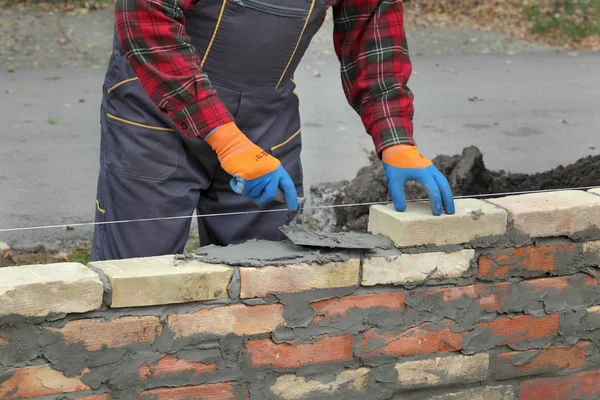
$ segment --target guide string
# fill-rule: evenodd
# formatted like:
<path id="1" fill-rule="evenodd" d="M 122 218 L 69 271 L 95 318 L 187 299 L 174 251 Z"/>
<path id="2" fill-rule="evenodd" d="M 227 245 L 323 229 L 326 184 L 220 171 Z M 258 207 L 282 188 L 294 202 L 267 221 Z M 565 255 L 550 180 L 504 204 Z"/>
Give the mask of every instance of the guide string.
<path id="1" fill-rule="evenodd" d="M 25 227 L 0 228 L 0 233 L 9 232 L 49 229 L 70 228 L 87 226 L 143 222 L 192 218 L 205 218 L 225 216 L 245 215 L 254 214 L 278 212 L 289 212 L 288 208 L 245 211 L 224 213 L 217 213 L 197 215 L 175 216 L 120 220 L 63 224 Z M 455 196 L 454 199 L 468 199 L 501 197 L 515 195 L 538 193 L 563 191 L 578 190 L 587 190 L 600 188 L 600 186 L 584 187 L 527 191 L 497 193 L 459 196 Z M 315 210 L 347 207 L 366 206 L 391 204 L 391 201 L 383 201 L 381 202 L 370 202 L 346 204 L 303 207 L 303 210 Z M 407 200 L 407 203 L 427 201 L 427 198 Z"/>

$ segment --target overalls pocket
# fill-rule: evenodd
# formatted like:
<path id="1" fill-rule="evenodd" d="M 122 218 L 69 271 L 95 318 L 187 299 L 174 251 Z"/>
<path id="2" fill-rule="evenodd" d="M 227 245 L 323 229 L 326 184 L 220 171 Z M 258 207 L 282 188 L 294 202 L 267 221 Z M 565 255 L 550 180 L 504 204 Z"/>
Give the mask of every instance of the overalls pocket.
<path id="1" fill-rule="evenodd" d="M 175 172 L 178 166 L 178 160 L 181 144 L 181 140 L 176 132 L 170 119 L 157 108 L 141 87 L 131 68 L 127 65 L 124 56 L 117 56 L 120 72 L 117 79 L 107 90 L 106 106 L 103 117 L 103 133 L 105 141 L 105 150 L 104 165 L 106 169 L 116 173 L 133 177 L 156 180 L 165 180 Z"/>

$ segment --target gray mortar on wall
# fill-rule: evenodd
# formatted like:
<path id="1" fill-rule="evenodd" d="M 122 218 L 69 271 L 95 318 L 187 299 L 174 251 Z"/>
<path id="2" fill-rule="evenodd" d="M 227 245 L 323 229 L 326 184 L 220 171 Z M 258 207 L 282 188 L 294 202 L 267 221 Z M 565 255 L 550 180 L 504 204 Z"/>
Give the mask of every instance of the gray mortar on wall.
<path id="1" fill-rule="evenodd" d="M 236 380 L 246 385 L 253 399 L 276 399 L 269 389 L 276 377 L 274 372 L 291 373 L 324 382 L 332 379 L 346 367 L 359 368 L 362 364 L 372 368 L 368 376 L 369 399 L 389 399 L 396 390 L 393 363 L 398 358 L 381 356 L 358 359 L 362 346 L 362 333 L 370 327 L 382 333 L 395 333 L 426 324 L 430 330 L 442 329 L 449 321 L 452 332 L 467 332 L 462 344 L 464 354 L 468 354 L 498 348 L 507 338 L 492 335 L 490 329 L 476 324 L 519 313 L 540 316 L 561 312 L 559 333 L 534 340 L 521 340 L 504 347 L 521 350 L 534 349 L 513 362 L 518 364 L 533 356 L 536 350 L 552 345 L 571 344 L 583 339 L 593 341 L 593 360 L 600 365 L 597 347 L 600 342 L 600 316 L 585 312 L 586 307 L 600 303 L 600 287 L 582 285 L 586 275 L 579 273 L 582 264 L 587 266 L 583 272 L 593 276 L 596 271 L 589 268 L 592 258 L 583 257 L 580 243 L 572 242 L 576 249 L 576 255 L 558 253 L 555 260 L 561 274 L 569 273 L 569 288 L 559 291 L 550 287 L 535 291 L 531 285 L 511 285 L 506 300 L 498 311 L 493 311 L 466 297 L 451 301 L 443 300 L 441 293 L 425 296 L 423 292 L 436 288 L 476 283 L 476 261 L 481 253 L 498 254 L 504 246 L 511 247 L 517 244 L 552 244 L 553 240 L 546 239 L 534 240 L 510 229 L 506 236 L 479 239 L 474 260 L 466 277 L 458 279 L 430 280 L 404 286 L 410 288 L 420 285 L 429 286 L 407 293 L 404 310 L 393 311 L 383 307 L 365 309 L 353 308 L 343 317 L 324 318 L 315 325 L 314 317 L 318 315 L 309 304 L 317 301 L 351 295 L 388 292 L 398 290 L 394 285 L 317 290 L 299 293 L 269 295 L 265 299 L 239 300 L 239 271 L 236 267 L 229 289 L 232 299 L 161 306 L 119 309 L 106 309 L 78 315 L 55 315 L 39 318 L 8 316 L 0 318 L 0 335 L 9 341 L 10 346 L 0 346 L 0 366 L 6 368 L 48 363 L 68 376 L 78 376 L 86 367 L 91 370 L 80 378 L 95 391 L 112 391 L 114 400 L 135 398 L 140 391 L 157 387 L 202 384 L 208 382 Z M 249 356 L 241 351 L 248 338 L 229 335 L 222 337 L 204 334 L 175 339 L 166 322 L 167 315 L 188 313 L 227 304 L 259 304 L 277 302 L 284 304 L 285 325 L 268 334 L 254 335 L 251 339 L 272 338 L 275 343 L 312 343 L 323 334 L 334 336 L 350 333 L 356 335 L 354 359 L 347 362 L 313 365 L 286 372 L 268 367 L 252 368 Z M 284 243 L 251 241 L 239 246 L 201 248 L 202 261 L 247 266 L 284 265 L 306 262 L 344 261 L 356 256 L 367 257 L 438 251 L 457 251 L 469 246 L 427 247 L 403 250 L 394 249 L 357 252 L 334 250 L 315 251 Z M 109 319 L 132 315 L 147 315 L 160 317 L 162 333 L 153 344 L 140 343 L 117 349 L 88 350 L 81 344 L 65 344 L 59 333 L 46 330 L 40 326 L 60 328 L 70 321 L 81 318 L 100 318 Z M 168 354 L 183 357 L 191 362 L 217 363 L 217 370 L 197 376 L 190 370 L 142 382 L 137 380 L 140 362 L 151 364 Z M 343 388 L 340 393 L 330 397 L 344 399 L 365 398 Z M 380 339 L 370 339 L 366 350 L 373 350 L 386 345 Z M 9 378 L 11 372 L 0 374 L 0 382 Z M 198 256 L 183 256 L 177 261 L 184 262 Z M 110 286 L 104 276 L 105 294 L 110 292 Z M 495 289 L 491 283 L 486 294 L 492 294 Z M 428 355 L 406 358 L 415 360 L 432 356 Z M 480 248 L 494 244 L 495 249 L 485 250 Z M 240 393 L 246 389 L 236 386 Z M 267 260 L 263 254 L 272 254 Z"/>

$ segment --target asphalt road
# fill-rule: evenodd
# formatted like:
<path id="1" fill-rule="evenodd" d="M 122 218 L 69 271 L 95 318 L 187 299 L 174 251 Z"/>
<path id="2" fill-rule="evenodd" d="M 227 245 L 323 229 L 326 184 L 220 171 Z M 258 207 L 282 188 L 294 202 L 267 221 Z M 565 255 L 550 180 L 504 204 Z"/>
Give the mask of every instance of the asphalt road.
<path id="1" fill-rule="evenodd" d="M 460 54 L 429 50 L 412 45 L 414 72 L 410 85 L 416 96 L 415 136 L 422 152 L 427 156 L 459 153 L 464 146 L 474 145 L 479 147 L 489 168 L 528 173 L 541 171 L 572 162 L 583 156 L 600 152 L 600 112 L 600 55 L 595 53 L 575 55 L 537 49 L 510 55 L 503 50 L 490 55 L 488 51 L 464 51 Z M 99 141 L 99 106 L 104 70 L 80 66 L 31 69 L 25 66 L 10 74 L 4 67 L 0 76 L 0 228 L 88 222 L 93 220 Z M 320 36 L 298 70 L 296 77 L 303 121 L 303 157 L 306 187 L 317 182 L 351 179 L 366 162 L 372 144 L 358 117 L 345 101 L 340 85 L 337 60 L 331 51 L 326 36 Z M 90 227 L 71 230 L 54 229 L 0 234 L 0 239 L 17 248 L 27 248 L 43 242 L 49 248 L 60 246 L 63 240 L 90 239 Z M 416 42 L 444 41 L 444 34 L 435 40 L 435 32 Z"/>

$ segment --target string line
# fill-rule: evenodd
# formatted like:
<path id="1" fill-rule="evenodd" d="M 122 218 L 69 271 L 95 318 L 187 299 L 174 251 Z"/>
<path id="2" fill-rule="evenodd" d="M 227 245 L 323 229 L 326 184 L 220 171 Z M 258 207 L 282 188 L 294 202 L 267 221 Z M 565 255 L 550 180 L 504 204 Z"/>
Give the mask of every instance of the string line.
<path id="1" fill-rule="evenodd" d="M 120 220 L 63 224 L 26 227 L 0 228 L 0 233 L 5 232 L 10 232 L 47 229 L 70 228 L 86 226 L 103 225 L 127 223 L 182 219 L 191 218 L 205 218 L 225 216 L 245 215 L 278 212 L 290 212 L 286 207 L 281 209 L 243 211 L 224 213 L 216 213 L 197 215 L 176 216 Z M 515 195 L 551 192 L 577 190 L 586 190 L 600 188 L 600 186 L 590 186 L 588 187 L 567 188 L 559 189 L 552 189 L 532 191 L 509 192 L 458 196 L 452 197 L 456 199 L 483 198 L 501 197 Z M 391 201 L 383 201 L 379 202 L 370 202 L 346 204 L 303 207 L 303 210 L 313 210 L 350 207 L 380 205 L 391 204 Z M 416 199 L 407 200 L 408 203 L 425 201 L 428 198 Z"/>

